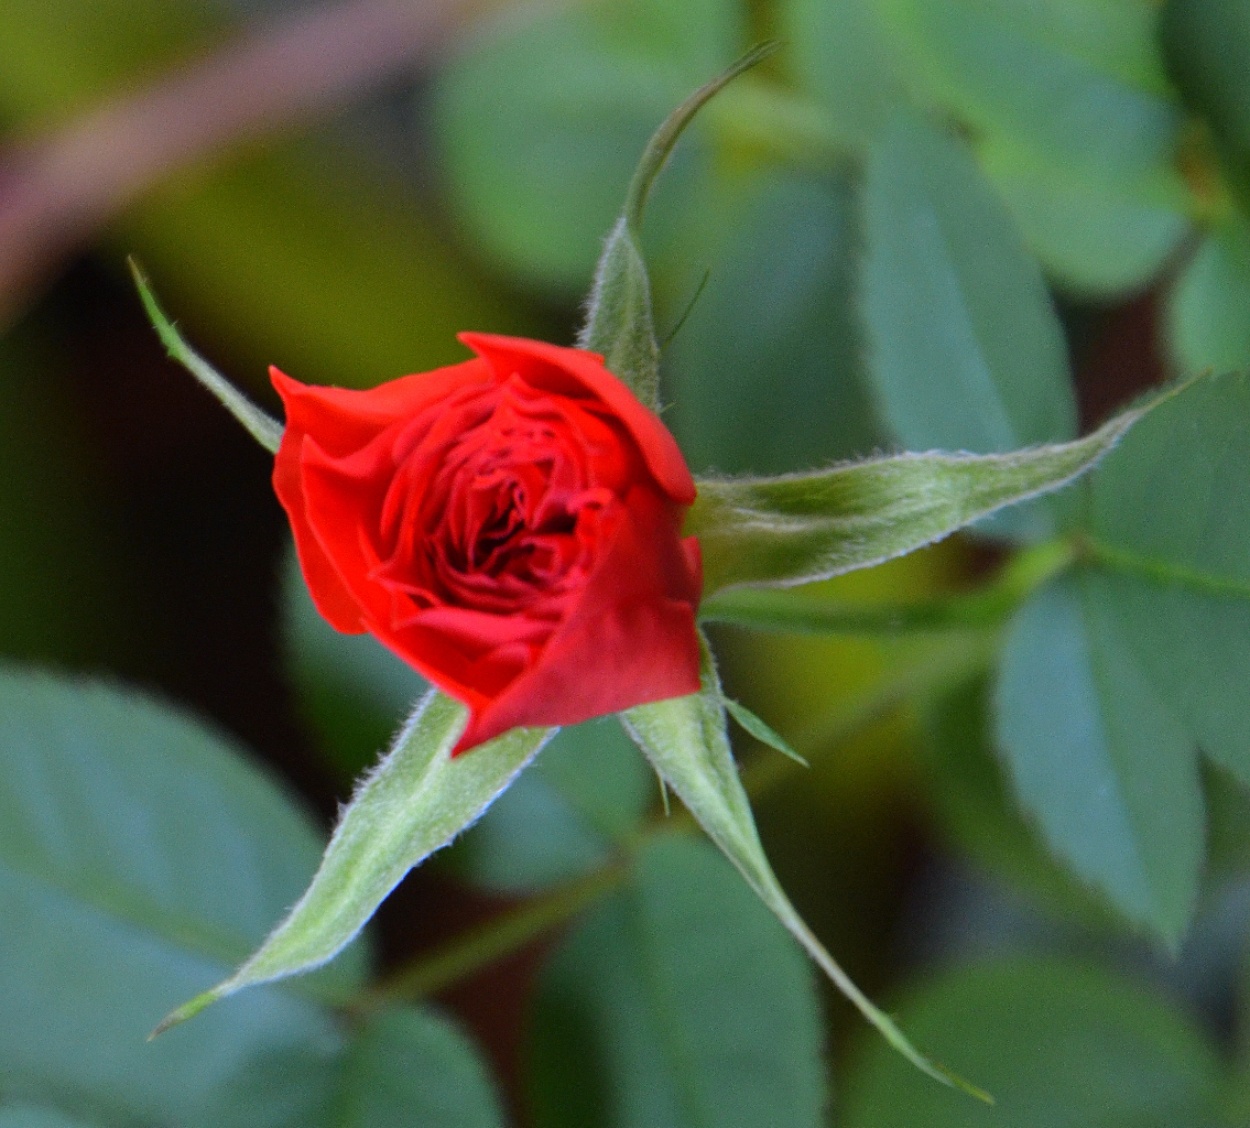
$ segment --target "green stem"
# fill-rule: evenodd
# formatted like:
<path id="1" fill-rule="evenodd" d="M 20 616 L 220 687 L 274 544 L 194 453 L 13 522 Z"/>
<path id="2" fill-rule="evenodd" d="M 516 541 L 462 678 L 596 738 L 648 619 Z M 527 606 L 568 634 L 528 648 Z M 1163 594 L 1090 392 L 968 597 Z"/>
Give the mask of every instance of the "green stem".
<path id="1" fill-rule="evenodd" d="M 569 920 L 599 899 L 622 885 L 629 875 L 629 859 L 624 859 L 564 885 L 502 913 L 422 956 L 371 988 L 347 1008 L 355 1014 L 365 1013 L 393 1001 L 419 999 L 442 991 L 525 946 Z"/>
<path id="2" fill-rule="evenodd" d="M 1028 549 L 1011 560 L 988 585 L 977 591 L 899 603 L 855 604 L 836 602 L 786 589 L 742 588 L 718 592 L 700 608 L 700 619 L 756 629 L 800 633 L 832 633 L 866 635 L 992 627 L 1000 623 L 1035 590 L 1073 564 L 1077 557 L 1077 547 L 1067 540 L 1057 540 Z"/>
<path id="3" fill-rule="evenodd" d="M 636 236 L 640 228 L 648 197 L 654 184 L 682 133 L 696 113 L 731 81 L 775 52 L 781 45 L 776 41 L 770 41 L 755 47 L 721 74 L 703 86 L 672 112 L 650 139 L 636 169 L 628 189 L 623 217 L 628 228 Z"/>

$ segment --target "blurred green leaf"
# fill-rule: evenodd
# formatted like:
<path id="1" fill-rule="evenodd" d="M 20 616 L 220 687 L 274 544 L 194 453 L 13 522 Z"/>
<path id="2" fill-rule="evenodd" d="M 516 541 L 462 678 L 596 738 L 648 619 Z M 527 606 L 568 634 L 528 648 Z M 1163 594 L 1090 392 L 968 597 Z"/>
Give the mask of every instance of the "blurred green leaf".
<path id="1" fill-rule="evenodd" d="M 1227 1088 L 1224 1103 L 1224 1117 L 1220 1125 L 1234 1126 L 1250 1120 L 1250 1073 L 1243 1069 Z"/>
<path id="2" fill-rule="evenodd" d="M 1045 588 L 1023 608 L 1007 633 L 996 696 L 997 738 L 1019 799 L 1053 850 L 1083 879 L 1099 887 L 1130 920 L 1150 928 L 1174 948 L 1186 930 L 1196 902 L 1204 845 L 1203 799 L 1193 743 L 1177 716 L 1160 700 L 1112 612 L 1099 577 L 1086 574 Z"/>
<path id="3" fill-rule="evenodd" d="M 885 416 L 902 445 L 911 450 L 939 449 L 988 453 L 1068 438 L 1075 434 L 1076 415 L 1062 330 L 1036 262 L 1027 253 L 1009 215 L 962 143 L 916 121 L 900 117 L 871 148 L 865 180 L 866 252 L 861 281 L 861 303 L 867 333 L 868 365 Z M 1008 516 L 1003 529 L 1028 538 L 1044 537 L 1054 526 L 1046 507 L 1032 506 Z"/>
<path id="4" fill-rule="evenodd" d="M 460 875 L 487 888 L 511 892 L 532 891 L 594 871 L 609 862 L 614 851 L 637 832 L 656 795 L 655 777 L 614 718 L 609 717 L 561 729 L 530 770 L 522 774 L 446 857 Z"/>
<path id="5" fill-rule="evenodd" d="M 85 1121 L 67 1116 L 61 1112 L 47 1107 L 22 1103 L 0 1107 L 0 1128 L 92 1128 Z"/>
<path id="6" fill-rule="evenodd" d="M 1023 237 L 1052 279 L 1081 296 L 1112 297 L 1143 288 L 1157 275 L 1188 230 L 1189 202 L 1184 182 L 1171 170 L 1141 181 L 1077 169 L 1038 156 L 1027 149 L 1005 141 L 986 139 L 978 148 L 979 161 L 1017 223 Z"/>
<path id="7" fill-rule="evenodd" d="M 530 1053 L 530 1091 L 536 1128 L 573 1128 L 609 1124 L 622 1128 L 679 1128 L 778 1125 L 815 1128 L 824 1123 L 825 1085 L 821 1060 L 822 1027 L 814 981 L 797 948 L 726 864 L 703 842 L 665 835 L 650 842 L 641 853 L 628 886 L 588 917 L 558 950 L 539 982 Z"/>
<path id="8" fill-rule="evenodd" d="M 1147 671 L 1158 694 L 1184 722 L 1194 741 L 1217 762 L 1250 786 L 1250 699 L 1245 691 L 1244 672 L 1250 668 L 1250 460 L 1250 377 L 1228 376 L 1200 381 L 1143 422 L 1091 478 L 1089 532 L 1104 569 L 1115 574 L 1099 581 L 1104 599 L 1113 606 L 1123 631 Z"/>
<path id="9" fill-rule="evenodd" d="M 349 806 L 344 810 L 310 887 L 264 942 L 234 974 L 186 1003 L 162 1020 L 158 1033 L 184 1022 L 217 1001 L 244 988 L 308 971 L 330 961 L 358 934 L 379 905 L 411 868 L 445 845 L 478 818 L 552 735 L 552 730 L 517 728 L 472 750 L 473 755 L 450 756 L 468 715 L 464 706 L 433 689 L 418 704 L 381 763 L 360 784 Z"/>
<path id="10" fill-rule="evenodd" d="M 336 1105 L 335 1128 L 503 1128 L 503 1114 L 488 1075 L 472 1043 L 449 1022 L 429 1009 L 404 1008 L 386 1011 L 369 1018 L 346 1053 Z"/>
<path id="11" fill-rule="evenodd" d="M 922 791 L 954 845 L 973 862 L 1031 894 L 1057 918 L 1068 924 L 1075 922 L 1098 933 L 1110 933 L 1120 922 L 1104 903 L 1040 846 L 1013 800 L 1002 762 L 995 754 L 988 684 L 979 678 L 923 705 L 921 717 L 925 733 L 919 751 L 925 774 Z"/>
<path id="12" fill-rule="evenodd" d="M 703 552 L 705 595 L 740 584 L 791 585 L 810 582 L 877 564 L 920 548 L 1004 507 L 1060 487 L 1095 465 L 1140 418 L 1176 392 L 1172 389 L 1120 414 L 1081 440 L 996 455 L 905 454 L 844 464 L 825 471 L 763 479 L 702 479 L 685 531 L 699 537 Z"/>
<path id="13" fill-rule="evenodd" d="M 1197 373 L 1212 370 L 1219 372 L 1250 367 L 1250 222 L 1238 214 L 1231 214 L 1212 227 L 1181 270 L 1170 295 L 1167 311 L 1167 340 L 1174 357 L 1184 372 Z"/>
<path id="14" fill-rule="evenodd" d="M 1128 644 L 1140 660 L 1154 690 L 1184 724 L 1192 742 L 1244 784 L 1250 787 L 1250 696 L 1246 691 L 1246 671 L 1250 669 L 1250 595 L 1219 595 L 1187 590 L 1184 584 L 1163 584 L 1126 575 L 1109 574 L 1099 577 L 1098 597 L 1109 604 Z"/>
<path id="15" fill-rule="evenodd" d="M 1147 0 L 1045 0 L 1033 4 L 1009 0 L 879 0 L 892 29 L 910 53 L 913 79 L 938 101 L 980 131 L 1016 139 L 1056 165 L 1102 170 L 1114 177 L 1147 175 L 1170 163 L 1182 117 L 1170 96 L 1155 36 L 1156 7 Z"/>
<path id="16" fill-rule="evenodd" d="M 903 58 L 882 25 L 879 5 L 872 0 L 783 0 L 780 8 L 781 32 L 789 48 L 791 69 L 800 87 L 816 97 L 827 111 L 832 125 L 847 142 L 861 148 L 880 132 L 895 111 L 909 102 L 906 80 L 899 74 Z"/>
<path id="17" fill-rule="evenodd" d="M 453 201 L 460 218 L 493 259 L 537 287 L 566 294 L 585 291 L 603 239 L 619 211 L 622 193 L 651 132 L 689 92 L 726 67 L 742 49 L 746 30 L 736 4 L 722 0 L 693 0 L 676 6 L 660 0 L 600 1 L 502 21 L 441 70 L 433 107 Z M 648 221 L 648 244 L 660 249 L 659 268 L 678 254 L 678 231 L 697 222 L 690 215 L 712 171 L 707 153 L 693 133 L 675 158 Z"/>
<path id="18" fill-rule="evenodd" d="M 959 969 L 922 984 L 899 1009 L 914 1030 L 962 1069 L 985 1081 L 997 1099 L 995 1109 L 979 1109 L 916 1075 L 878 1044 L 866 1045 L 856 1068 L 846 1076 L 845 1128 L 971 1128 L 982 1123 L 1013 1128 L 1167 1128 L 1213 1124 L 1220 1065 L 1213 1050 L 1185 1015 L 1126 981 L 1083 963 L 1038 959 Z"/>
<path id="19" fill-rule="evenodd" d="M 208 43 L 215 29 L 209 10 L 201 6 L 161 3 L 157 0 L 60 0 L 35 6 L 16 0 L 5 0 L 0 6 L 0 22 L 5 28 L 0 86 L 5 115 L 28 117 L 42 125 L 61 121 L 88 108 L 100 96 L 116 94 L 128 84 L 128 77 L 142 67 L 151 72 L 183 63 L 199 43 Z M 74 36 L 65 35 L 66 27 L 74 28 Z"/>
<path id="20" fill-rule="evenodd" d="M 1250 92 L 1245 79 L 1250 66 L 1250 9 L 1240 0 L 1166 0 L 1159 15 L 1159 32 L 1168 67 L 1185 100 L 1207 120 L 1246 201 L 1250 203 Z"/>
<path id="21" fill-rule="evenodd" d="M 1084 550 L 1088 563 L 1077 579 L 1041 594 L 1019 615 L 1006 645 L 998 697 L 998 733 L 1022 801 L 1041 826 L 1050 846 L 1086 879 L 1099 885 L 1128 916 L 1151 925 L 1170 944 L 1183 934 L 1195 898 L 1203 851 L 1204 816 L 1197 761 L 1198 748 L 1244 783 L 1250 783 L 1250 712 L 1242 676 L 1250 660 L 1250 519 L 1243 500 L 1250 487 L 1250 380 L 1239 375 L 1200 380 L 1163 404 L 1129 434 L 1089 481 Z"/>
<path id="22" fill-rule="evenodd" d="M 0 1091 L 96 1114 L 109 1123 L 173 1123 L 212 1127 L 314 1124 L 333 1080 L 330 1068 L 341 1038 L 327 1015 L 301 998 L 271 989 L 262 991 L 151 1047 L 143 1039 L 168 1005 L 243 956 L 291 901 L 316 865 L 320 837 L 290 801 L 222 738 L 137 694 L 35 674 L 2 671 L 0 675 L 0 946 Z M 321 980 L 321 989 L 341 993 L 360 981 L 360 958 L 348 958 Z"/>
<path id="23" fill-rule="evenodd" d="M 667 416 L 692 467 L 730 473 L 774 473 L 805 468 L 875 448 L 881 433 L 863 381 L 861 335 L 853 312 L 851 266 L 855 237 L 850 188 L 842 179 L 764 170 L 737 177 L 716 250 L 707 258 L 708 283 L 667 353 L 664 364 L 673 406 Z"/>

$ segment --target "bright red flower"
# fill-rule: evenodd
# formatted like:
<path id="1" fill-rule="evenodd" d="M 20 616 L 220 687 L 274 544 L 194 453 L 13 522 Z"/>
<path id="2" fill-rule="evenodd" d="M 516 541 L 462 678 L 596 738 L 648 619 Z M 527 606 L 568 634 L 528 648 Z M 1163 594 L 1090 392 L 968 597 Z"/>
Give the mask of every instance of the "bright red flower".
<path id="1" fill-rule="evenodd" d="M 368 632 L 471 711 L 457 753 L 519 725 L 560 725 L 699 690 L 699 660 L 694 614 L 702 588 L 698 541 L 679 536 L 683 516 L 696 495 L 693 481 L 671 433 L 593 353 L 529 340 L 467 333 L 460 337 L 477 358 L 361 391 L 302 385 L 274 369 L 270 375 L 286 406 L 287 426 L 275 461 L 274 487 L 290 518 L 304 575 L 317 608 L 342 632 Z"/>

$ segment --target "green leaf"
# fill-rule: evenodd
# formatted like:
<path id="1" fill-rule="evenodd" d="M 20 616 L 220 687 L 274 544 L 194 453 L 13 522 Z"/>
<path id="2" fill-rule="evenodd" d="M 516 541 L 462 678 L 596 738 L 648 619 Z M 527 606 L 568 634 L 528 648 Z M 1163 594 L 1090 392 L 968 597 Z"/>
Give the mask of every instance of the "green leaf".
<path id="1" fill-rule="evenodd" d="M 1219 1122 L 1221 1128 L 1230 1125 L 1236 1125 L 1250 1120 L 1250 1073 L 1243 1068 L 1226 1087 L 1223 1105 L 1224 1118 Z"/>
<path id="2" fill-rule="evenodd" d="M 899 118 L 871 149 L 865 182 L 866 248 L 861 298 L 867 331 L 869 367 L 887 418 L 902 444 L 910 450 L 941 449 L 990 453 L 1072 437 L 1076 419 L 1062 331 L 1037 264 L 1027 254 L 1011 220 L 966 149 L 954 139 L 912 120 Z M 1040 515 L 1030 530 L 1034 535 L 1050 531 Z"/>
<path id="3" fill-rule="evenodd" d="M 1060 487 L 1094 466 L 1137 421 L 1175 392 L 1173 388 L 1121 414 L 1081 440 L 998 455 L 907 454 L 849 463 L 824 471 L 765 479 L 703 479 L 685 531 L 700 538 L 704 561 L 705 596 L 741 584 L 794 585 L 873 565 L 932 543 L 1002 507 Z"/>
<path id="4" fill-rule="evenodd" d="M 980 677 L 920 705 L 924 737 L 919 746 L 919 761 L 925 772 L 920 786 L 926 799 L 955 848 L 979 869 L 1019 890 L 1065 929 L 1076 928 L 1099 936 L 1120 933 L 1122 918 L 1107 905 L 1105 898 L 1073 876 L 1071 870 L 1044 848 L 1013 798 L 1001 756 L 996 755 L 989 681 Z"/>
<path id="5" fill-rule="evenodd" d="M 232 976 L 178 1008 L 159 1025 L 157 1034 L 197 1014 L 212 1003 L 243 988 L 307 971 L 331 959 L 354 938 L 376 909 L 408 871 L 473 823 L 551 736 L 553 730 L 517 729 L 453 759 L 451 752 L 466 721 L 465 707 L 433 689 L 418 705 L 378 768 L 361 783 L 352 801 L 342 815 L 314 880 L 297 904 L 257 950 Z"/>
<path id="6" fill-rule="evenodd" d="M 1026 801 L 1056 852 L 1111 896 L 1120 909 L 1174 943 L 1186 926 L 1202 861 L 1203 813 L 1196 757 L 1199 748 L 1244 783 L 1250 784 L 1250 713 L 1242 676 L 1250 657 L 1250 520 L 1243 500 L 1250 487 L 1250 381 L 1238 375 L 1200 380 L 1143 420 L 1091 478 L 1082 549 L 1087 562 L 1077 583 L 1047 593 L 1018 620 L 1004 658 L 999 732 Z M 1037 728 L 1046 717 L 1050 736 Z"/>
<path id="7" fill-rule="evenodd" d="M 9 1095 L 70 1108 L 108 1123 L 171 1123 L 208 1128 L 316 1125 L 341 1039 L 329 1015 L 303 998 L 272 989 L 261 990 L 156 1046 L 143 1041 L 154 1020 L 174 1001 L 243 957 L 293 899 L 316 866 L 321 836 L 283 793 L 249 764 L 233 745 L 179 713 L 134 693 L 37 674 L 0 670 L 0 982 L 0 1089 Z M 340 997 L 361 980 L 361 959 L 348 958 L 305 987 Z"/>
<path id="8" fill-rule="evenodd" d="M 501 1128 L 506 1122 L 486 1070 L 471 1042 L 450 1022 L 428 1009 L 403 1008 L 385 1011 L 368 1019 L 345 1054 L 336 1106 L 335 1128 Z"/>
<path id="9" fill-rule="evenodd" d="M 955 970 L 916 989 L 899 1009 L 909 1024 L 953 1061 L 991 1086 L 999 1106 L 981 1118 L 955 1095 L 924 1083 L 879 1046 L 869 1045 L 846 1081 L 844 1128 L 965 1128 L 981 1121 L 1019 1128 L 1167 1128 L 1213 1124 L 1220 1066 L 1213 1049 L 1185 1015 L 1127 981 L 1084 963 L 1055 960 L 1016 961 Z"/>
<path id="10" fill-rule="evenodd" d="M 594 278 L 587 304 L 586 322 L 578 341 L 579 347 L 602 353 L 608 369 L 624 381 L 646 405 L 659 408 L 659 350 L 655 339 L 650 282 L 639 241 L 647 201 L 676 144 L 700 109 L 736 78 L 776 51 L 777 43 L 766 43 L 751 50 L 718 76 L 700 87 L 666 117 L 647 143 L 630 182 L 622 214 L 609 233 Z"/>
<path id="11" fill-rule="evenodd" d="M 935 99 L 980 131 L 1016 139 L 1054 163 L 1109 172 L 1114 177 L 1147 175 L 1170 163 L 1182 117 L 1170 97 L 1156 41 L 1153 6 L 1138 0 L 1048 0 L 1044 3 L 1020 3 L 1015 0 L 948 0 L 938 5 L 925 0 L 882 0 L 893 30 L 910 53 L 912 75 Z"/>
<path id="12" fill-rule="evenodd" d="M 1143 288 L 1160 272 L 1189 229 L 1187 186 L 1170 167 L 1148 178 L 1135 179 L 1082 170 L 1046 158 L 1007 140 L 986 139 L 977 147 L 980 163 L 1016 222 L 1026 242 L 1051 277 L 1068 290 L 1082 296 L 1107 298 Z"/>
<path id="13" fill-rule="evenodd" d="M 258 408 L 189 346 L 157 302 L 148 280 L 136 261 L 130 259 L 130 266 L 133 278 L 148 317 L 171 358 L 184 366 L 239 422 L 264 449 L 275 455 L 281 442 L 283 426 Z"/>
<path id="14" fill-rule="evenodd" d="M 736 867 L 753 890 L 840 991 L 901 1055 L 932 1077 L 988 1101 L 987 1095 L 920 1054 L 897 1026 L 860 991 L 801 919 L 776 879 L 759 840 L 749 802 L 740 782 L 727 735 L 723 694 L 709 646 L 703 641 L 703 690 L 697 694 L 636 707 L 621 714 L 625 726 L 667 785 L 678 795 L 699 824 Z"/>
<path id="15" fill-rule="evenodd" d="M 1167 0 L 1159 16 L 1159 36 L 1171 74 L 1187 103 L 1204 117 L 1212 131 L 1230 169 L 1243 192 L 1243 199 L 1250 201 L 1250 93 L 1244 80 L 1250 64 L 1250 14 L 1242 0 Z"/>
<path id="16" fill-rule="evenodd" d="M 445 858 L 459 875 L 487 888 L 515 893 L 533 891 L 601 869 L 624 842 L 636 835 L 655 796 L 655 778 L 613 717 L 561 729 L 529 771 L 519 778 Z"/>
<path id="17" fill-rule="evenodd" d="M 908 104 L 910 98 L 901 67 L 904 59 L 882 24 L 879 6 L 872 0 L 786 0 L 781 6 L 782 35 L 787 43 L 792 72 L 801 87 L 820 100 L 838 134 L 857 147 L 864 147 L 887 125 L 894 112 Z"/>
<path id="18" fill-rule="evenodd" d="M 1204 845 L 1203 798 L 1193 743 L 1178 717 L 1160 698 L 1109 605 L 1112 597 L 1099 576 L 1086 573 L 1044 589 L 1021 610 L 1010 630 L 1004 648 L 996 697 L 997 737 L 1019 800 L 1040 828 L 1050 848 L 1082 878 L 1099 888 L 1128 918 L 1151 929 L 1173 948 L 1186 930 L 1196 902 Z"/>
<path id="19" fill-rule="evenodd" d="M 1191 382 L 1182 394 L 1161 403 L 1091 479 L 1088 527 L 1096 557 L 1108 564 L 1194 590 L 1250 598 L 1250 511 L 1244 503 L 1250 479 L 1250 376 L 1226 375 Z"/>
<path id="20" fill-rule="evenodd" d="M 567 294 L 585 290 L 605 234 L 620 212 L 621 194 L 653 129 L 685 96 L 739 52 L 747 30 L 735 6 L 716 0 L 690 0 L 677 6 L 658 0 L 588 3 L 499 24 L 441 71 L 434 93 L 434 119 L 458 217 L 493 258 L 534 285 Z M 680 232 L 691 225 L 714 173 L 708 152 L 693 140 L 675 160 L 647 225 L 667 257 L 679 255 Z"/>
<path id="21" fill-rule="evenodd" d="M 726 473 L 776 473 L 801 469 L 878 448 L 882 432 L 864 380 L 862 334 L 854 314 L 852 266 L 858 238 L 851 185 L 843 178 L 770 168 L 743 173 L 733 184 L 734 197 L 716 247 L 708 252 L 709 283 L 665 356 L 665 378 L 674 404 L 665 414 L 691 467 Z"/>
<path id="22" fill-rule="evenodd" d="M 86 1122 L 77 1118 L 72 1118 L 52 1108 L 22 1103 L 0 1107 L 0 1128 L 93 1128 Z"/>
<path id="23" fill-rule="evenodd" d="M 814 1128 L 824 1123 L 825 1085 L 821 1060 L 822 1026 L 815 984 L 798 949 L 724 862 L 705 842 L 667 834 L 643 847 L 627 886 L 592 913 L 562 945 L 540 979 L 532 1030 L 530 1091 L 536 1128 L 574 1128 L 611 1123 L 619 1128 L 757 1128 L 762 1125 Z"/>
<path id="24" fill-rule="evenodd" d="M 1250 491 L 1250 379 L 1242 375 L 1203 380 L 1142 424 L 1091 479 L 1089 529 L 1093 557 L 1107 574 L 1101 588 L 1158 694 L 1184 722 L 1191 738 L 1212 758 L 1250 787 L 1250 699 L 1245 692 L 1244 675 L 1250 661 L 1250 513 L 1244 501 Z"/>
<path id="25" fill-rule="evenodd" d="M 1166 314 L 1167 339 L 1173 356 L 1183 371 L 1192 373 L 1247 368 L 1250 362 L 1250 221 L 1233 213 L 1215 225 L 1206 235 L 1181 270 L 1170 294 Z"/>
<path id="26" fill-rule="evenodd" d="M 1250 786 L 1250 706 L 1244 676 L 1250 662 L 1250 596 L 1219 595 L 1185 590 L 1184 584 L 1163 584 L 1113 571 L 1100 579 L 1099 597 L 1107 603 L 1128 645 L 1141 664 L 1155 693 L 1181 721 L 1191 744 L 1234 775 L 1243 785 Z"/>

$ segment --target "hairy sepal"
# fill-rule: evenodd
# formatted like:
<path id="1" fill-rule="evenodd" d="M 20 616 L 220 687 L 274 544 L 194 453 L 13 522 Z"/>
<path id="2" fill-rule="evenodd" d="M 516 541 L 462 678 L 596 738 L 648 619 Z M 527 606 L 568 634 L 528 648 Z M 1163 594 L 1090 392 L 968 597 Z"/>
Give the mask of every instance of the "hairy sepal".
<path id="1" fill-rule="evenodd" d="M 1060 488 L 1092 469 L 1136 422 L 1187 384 L 1172 387 L 1119 414 L 1083 439 L 999 454 L 906 453 L 841 464 L 821 471 L 755 479 L 703 479 L 698 482 L 698 497 L 688 516 L 684 532 L 698 537 L 703 552 L 705 598 L 721 590 L 747 585 L 790 586 L 817 581 L 889 560 L 935 542 L 1005 507 Z"/>
<path id="2" fill-rule="evenodd" d="M 703 654 L 703 686 L 700 693 L 631 709 L 621 715 L 624 725 L 665 784 L 678 795 L 701 827 L 735 866 L 753 890 L 827 976 L 894 1048 L 928 1075 L 986 1101 L 989 1096 L 919 1053 L 894 1022 L 865 996 L 805 924 L 776 879 L 758 837 L 749 801 L 740 781 L 728 738 L 725 704 L 713 658 L 705 638 L 701 639 Z"/>
<path id="3" fill-rule="evenodd" d="M 207 1006 L 246 987 L 309 971 L 329 961 L 359 933 L 376 909 L 407 872 L 475 822 L 557 730 L 517 728 L 459 757 L 451 754 L 468 716 L 464 706 L 434 689 L 422 698 L 381 762 L 361 783 L 341 816 L 319 868 L 305 894 L 261 946 L 232 976 L 175 1010 L 157 1028 L 153 1036 L 197 1014 Z"/>

